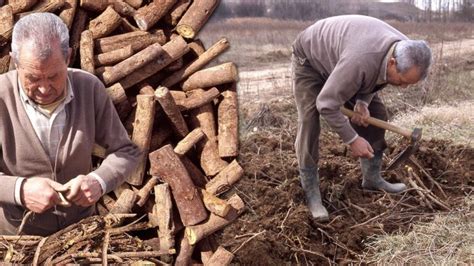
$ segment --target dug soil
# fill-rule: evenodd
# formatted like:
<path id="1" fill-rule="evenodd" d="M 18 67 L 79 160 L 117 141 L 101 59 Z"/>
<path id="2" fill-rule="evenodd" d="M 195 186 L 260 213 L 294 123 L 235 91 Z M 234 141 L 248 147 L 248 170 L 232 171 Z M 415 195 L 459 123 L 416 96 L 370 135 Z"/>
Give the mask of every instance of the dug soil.
<path id="1" fill-rule="evenodd" d="M 296 123 L 291 101 L 265 104 L 254 110 L 242 109 L 242 137 L 240 161 L 246 172 L 245 176 L 230 193 L 238 193 L 244 200 L 247 206 L 246 212 L 233 225 L 226 227 L 219 236 L 219 241 L 229 250 L 235 252 L 234 262 L 241 264 L 281 265 L 291 263 L 324 265 L 357 262 L 366 262 L 362 254 L 372 236 L 410 231 L 413 223 L 432 219 L 436 214 L 456 211 L 465 197 L 473 192 L 474 149 L 463 146 L 456 146 L 442 140 L 422 141 L 418 152 L 412 158 L 405 167 L 401 167 L 394 171 L 382 172 L 386 179 L 391 182 L 405 182 L 409 188 L 406 192 L 396 195 L 361 189 L 361 173 L 357 160 L 350 156 L 350 152 L 334 133 L 324 129 L 320 139 L 321 157 L 319 162 L 321 181 L 321 191 L 324 196 L 324 204 L 330 213 L 330 220 L 327 224 L 313 221 L 305 205 L 305 198 L 298 179 L 297 164 L 293 146 Z M 386 152 L 385 164 L 406 144 L 401 140 L 390 143 L 390 147 Z"/>

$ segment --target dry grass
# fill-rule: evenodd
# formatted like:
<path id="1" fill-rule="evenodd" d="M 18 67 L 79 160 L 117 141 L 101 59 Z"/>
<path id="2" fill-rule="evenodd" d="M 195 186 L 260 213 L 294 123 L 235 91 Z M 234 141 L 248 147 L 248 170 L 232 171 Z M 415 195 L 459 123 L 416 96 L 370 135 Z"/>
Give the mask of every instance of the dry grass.
<path id="1" fill-rule="evenodd" d="M 373 238 L 369 245 L 368 251 L 365 258 L 366 260 L 379 265 L 473 265 L 474 261 L 474 214 L 472 210 L 474 206 L 474 197 L 467 197 L 465 205 L 460 207 L 459 210 L 448 215 L 437 216 L 432 222 L 415 224 L 412 231 L 404 236 L 399 234 L 380 236 Z"/>
<path id="2" fill-rule="evenodd" d="M 218 59 L 221 61 L 234 61 L 240 68 L 253 69 L 267 67 L 276 62 L 287 62 L 291 54 L 291 45 L 298 33 L 311 24 L 312 22 L 277 20 L 266 18 L 233 18 L 217 22 L 207 24 L 205 29 L 200 33 L 199 38 L 205 41 L 205 45 L 209 45 L 215 42 L 222 37 L 227 37 L 230 41 L 232 48 Z"/>
<path id="3" fill-rule="evenodd" d="M 266 18 L 232 18 L 213 22 L 206 24 L 206 28 L 201 31 L 199 36 L 205 43 L 207 47 L 222 37 L 226 37 L 230 40 L 232 47 L 225 55 L 220 58 L 220 61 L 231 61 L 235 62 L 242 68 L 256 68 L 267 67 L 274 63 L 288 62 L 291 52 L 291 45 L 299 33 L 315 21 L 308 21 L 282 20 Z M 472 24 L 468 23 L 443 23 L 435 22 L 431 23 L 399 22 L 388 22 L 410 37 L 416 39 L 425 39 L 432 43 L 436 43 L 442 41 L 451 41 L 473 37 Z"/>
<path id="4" fill-rule="evenodd" d="M 473 32 L 472 23 L 454 22 L 447 23 L 443 22 L 433 22 L 429 23 L 425 22 L 409 22 L 391 21 L 387 22 L 405 34 L 415 39 L 423 39 L 427 40 L 431 42 L 450 41 L 457 40 L 463 38 L 473 38 Z"/>
<path id="5" fill-rule="evenodd" d="M 394 117 L 393 123 L 397 125 L 409 128 L 419 127 L 423 128 L 423 139 L 447 139 L 453 141 L 453 143 L 474 146 L 474 101 L 471 100 L 449 105 L 437 105 L 427 106 L 415 111 L 405 113 L 401 113 Z M 392 134 L 388 134 L 389 139 L 396 137 Z"/>

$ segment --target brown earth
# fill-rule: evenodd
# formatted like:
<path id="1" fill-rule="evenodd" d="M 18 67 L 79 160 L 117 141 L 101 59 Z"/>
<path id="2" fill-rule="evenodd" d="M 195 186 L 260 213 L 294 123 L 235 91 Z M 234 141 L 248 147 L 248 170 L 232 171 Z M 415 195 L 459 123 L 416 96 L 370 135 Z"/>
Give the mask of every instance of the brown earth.
<path id="1" fill-rule="evenodd" d="M 334 133 L 324 129 L 321 138 L 321 157 L 320 162 L 321 190 L 324 196 L 324 203 L 330 213 L 330 222 L 324 224 L 313 221 L 305 206 L 304 195 L 298 180 L 297 164 L 293 149 L 295 127 L 293 102 L 290 98 L 263 104 L 257 109 L 242 108 L 242 137 L 240 161 L 247 173 L 231 193 L 238 193 L 246 202 L 248 209 L 233 225 L 225 228 L 220 237 L 220 242 L 229 250 L 235 252 L 234 262 L 242 264 L 267 264 L 279 265 L 291 263 L 314 264 L 346 264 L 352 262 L 365 262 L 361 255 L 371 236 L 409 231 L 413 223 L 419 221 L 428 221 L 437 214 L 450 211 L 454 212 L 465 196 L 473 192 L 474 156 L 474 149 L 461 146 L 455 146 L 446 141 L 438 141 L 422 142 L 421 147 L 414 157 L 419 166 L 412 164 L 414 172 L 421 180 L 413 182 L 432 191 L 435 198 L 450 209 L 445 209 L 429 199 L 425 200 L 411 187 L 407 192 L 397 195 L 363 190 L 360 185 L 361 175 L 357 160 L 351 157 L 349 152 Z M 407 183 L 408 172 L 402 168 L 395 171 L 385 172 L 386 179 L 390 181 L 402 181 Z M 401 150 L 403 143 L 399 142 L 390 144 L 387 161 Z"/>

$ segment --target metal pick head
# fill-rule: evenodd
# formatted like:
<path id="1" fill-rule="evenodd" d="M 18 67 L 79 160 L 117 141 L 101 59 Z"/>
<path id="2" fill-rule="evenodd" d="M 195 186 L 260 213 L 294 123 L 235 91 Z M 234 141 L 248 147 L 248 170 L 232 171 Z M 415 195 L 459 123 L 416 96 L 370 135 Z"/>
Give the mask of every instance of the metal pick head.
<path id="1" fill-rule="evenodd" d="M 421 139 L 422 135 L 422 128 L 414 128 L 412 133 L 411 136 L 411 141 L 412 143 L 416 143 Z"/>
<path id="2" fill-rule="evenodd" d="M 419 140 L 421 139 L 422 133 L 422 129 L 420 128 L 415 128 L 411 134 L 410 145 L 397 155 L 389 162 L 387 166 L 386 171 L 395 169 L 397 167 L 407 160 L 414 153 L 418 150 L 419 144 Z"/>

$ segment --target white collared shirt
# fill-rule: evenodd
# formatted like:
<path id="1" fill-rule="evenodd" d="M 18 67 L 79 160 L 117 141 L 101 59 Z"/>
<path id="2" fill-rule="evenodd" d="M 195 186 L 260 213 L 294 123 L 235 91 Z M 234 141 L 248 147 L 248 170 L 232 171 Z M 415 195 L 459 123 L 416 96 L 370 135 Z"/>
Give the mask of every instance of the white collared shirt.
<path id="1" fill-rule="evenodd" d="M 62 137 L 66 121 L 66 116 L 67 116 L 65 107 L 74 97 L 74 96 L 69 79 L 67 81 L 66 96 L 63 102 L 49 115 L 41 109 L 39 105 L 32 101 L 26 94 L 20 82 L 18 80 L 19 94 L 26 112 L 38 138 L 42 144 L 44 149 L 49 156 L 53 169 L 57 163 L 55 162 L 59 143 Z"/>

